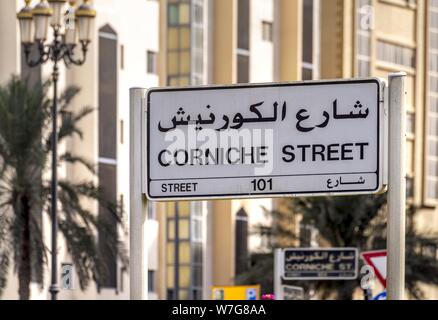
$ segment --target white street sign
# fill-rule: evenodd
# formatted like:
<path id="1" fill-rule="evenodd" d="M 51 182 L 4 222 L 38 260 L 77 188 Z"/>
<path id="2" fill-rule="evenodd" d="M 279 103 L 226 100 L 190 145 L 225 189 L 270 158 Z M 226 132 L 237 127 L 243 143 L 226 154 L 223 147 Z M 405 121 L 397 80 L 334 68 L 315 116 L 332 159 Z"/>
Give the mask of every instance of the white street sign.
<path id="1" fill-rule="evenodd" d="M 286 285 L 283 285 L 282 287 L 283 295 L 282 300 L 304 300 L 304 290 L 302 287 Z"/>
<path id="2" fill-rule="evenodd" d="M 147 95 L 146 143 L 144 153 L 146 157 L 146 179 L 144 187 L 148 197 L 155 200 L 265 197 L 299 195 L 332 195 L 383 192 L 384 186 L 383 180 L 384 128 L 382 82 L 377 79 L 359 80 L 318 81 L 293 83 L 150 89 Z"/>

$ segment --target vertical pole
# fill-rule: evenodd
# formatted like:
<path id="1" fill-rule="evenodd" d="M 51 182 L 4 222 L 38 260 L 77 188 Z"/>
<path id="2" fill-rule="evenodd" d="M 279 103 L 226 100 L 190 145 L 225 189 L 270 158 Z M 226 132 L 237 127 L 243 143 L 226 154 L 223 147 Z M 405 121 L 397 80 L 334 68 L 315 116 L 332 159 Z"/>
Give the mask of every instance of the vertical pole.
<path id="1" fill-rule="evenodd" d="M 57 294 L 59 290 L 57 282 L 57 235 L 58 231 L 57 210 L 57 145 L 58 141 L 57 132 L 57 86 L 59 73 L 57 63 L 55 59 L 52 77 L 53 77 L 53 92 L 52 121 L 52 161 L 52 169 L 51 192 L 51 242 L 51 283 L 49 290 L 51 296 L 51 300 L 57 300 Z M 56 33 L 55 38 L 56 40 Z"/>
<path id="2" fill-rule="evenodd" d="M 371 289 L 367 288 L 369 289 L 363 289 L 364 299 L 365 300 L 372 300 L 372 293 Z"/>
<path id="3" fill-rule="evenodd" d="M 274 277 L 273 281 L 274 285 L 274 291 L 275 299 L 278 300 L 283 300 L 282 291 L 281 292 L 282 278 L 281 272 L 282 264 L 282 249 L 275 249 L 274 254 Z"/>
<path id="4" fill-rule="evenodd" d="M 147 255 L 145 255 L 144 236 L 144 227 L 146 220 L 146 205 L 143 198 L 142 187 L 142 171 L 143 145 L 145 137 L 143 135 L 142 124 L 145 110 L 144 105 L 146 89 L 138 88 L 131 88 L 130 93 L 130 168 L 130 218 L 129 220 L 130 226 L 130 296 L 131 300 L 142 300 L 147 298 L 145 291 L 147 290 L 147 278 L 144 273 L 147 273 Z"/>
<path id="5" fill-rule="evenodd" d="M 406 158 L 406 115 L 405 104 L 406 100 L 405 81 L 406 73 L 399 72 L 389 75 L 389 90 L 388 94 L 389 106 L 389 157 L 388 204 L 387 243 L 387 292 L 388 300 L 404 300 L 405 270 L 405 215 L 406 193 L 406 168 L 405 164 Z"/>
<path id="6" fill-rule="evenodd" d="M 174 232 L 174 296 L 174 300 L 179 300 L 179 246 L 179 202 L 175 202 L 175 217 L 174 221 L 175 225 Z"/>

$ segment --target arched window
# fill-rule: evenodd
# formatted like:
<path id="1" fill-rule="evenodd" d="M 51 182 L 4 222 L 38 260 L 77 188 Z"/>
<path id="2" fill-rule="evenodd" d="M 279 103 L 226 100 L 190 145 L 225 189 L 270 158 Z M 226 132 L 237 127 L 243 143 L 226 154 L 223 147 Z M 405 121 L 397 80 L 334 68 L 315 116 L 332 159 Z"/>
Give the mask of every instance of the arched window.
<path id="1" fill-rule="evenodd" d="M 99 29 L 98 56 L 98 124 L 99 136 L 98 140 L 99 144 L 98 153 L 98 172 L 99 184 L 103 190 L 106 200 L 117 203 L 117 91 L 118 42 L 116 32 L 108 24 Z M 110 232 L 100 232 L 98 238 L 99 244 L 99 248 L 102 254 L 106 268 L 106 273 L 99 286 L 113 288 L 117 288 L 117 254 L 109 247 L 108 243 L 114 243 L 110 237 L 117 236 L 117 223 L 115 217 L 107 208 L 99 206 L 98 218 L 108 226 Z"/>
<path id="2" fill-rule="evenodd" d="M 250 0 L 239 0 L 238 3 L 237 13 L 238 21 L 237 28 L 238 26 L 237 53 L 237 83 L 246 83 L 250 82 L 250 28 Z"/>

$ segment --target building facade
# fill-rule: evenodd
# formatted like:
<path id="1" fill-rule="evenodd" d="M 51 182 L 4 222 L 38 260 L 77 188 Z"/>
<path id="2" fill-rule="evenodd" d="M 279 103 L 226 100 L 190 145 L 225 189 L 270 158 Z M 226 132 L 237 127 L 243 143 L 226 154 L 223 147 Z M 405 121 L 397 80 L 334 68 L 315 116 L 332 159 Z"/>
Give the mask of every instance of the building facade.
<path id="1" fill-rule="evenodd" d="M 160 0 L 160 33 L 159 72 L 161 86 L 175 86 L 284 81 L 318 79 L 320 58 L 319 53 L 320 41 L 319 37 L 320 1 L 254 0 Z M 272 199 L 230 200 L 170 203 L 155 203 L 156 215 L 160 225 L 159 240 L 159 267 L 156 275 L 157 291 L 160 299 L 210 299 L 212 286 L 235 285 L 238 276 L 249 268 L 250 253 L 265 252 L 266 245 L 261 237 L 253 234 L 256 226 L 267 221 L 265 211 L 275 208 L 277 202 Z"/>
<path id="2" fill-rule="evenodd" d="M 91 180 L 103 187 L 107 199 L 121 204 L 125 212 L 125 226 L 129 225 L 129 88 L 143 86 L 158 86 L 157 56 L 159 48 L 159 1 L 131 0 L 128 5 L 125 1 L 109 0 L 97 0 L 92 2 L 97 12 L 92 41 L 84 66 L 66 69 L 61 63 L 60 81 L 60 91 L 70 85 L 78 85 L 82 89 L 72 102 L 71 111 L 78 111 L 86 105 L 97 109 L 80 122 L 80 128 L 83 132 L 83 139 L 71 138 L 60 146 L 60 150 L 67 150 L 82 156 L 97 165 L 98 171 L 96 177 L 90 177 L 88 172 L 78 165 L 67 165 L 59 168 L 60 178 L 76 181 Z M 25 78 L 30 77 L 30 81 L 44 81 L 50 78 L 52 67 L 50 62 L 39 68 L 29 69 L 21 58 L 20 34 L 16 14 L 24 5 L 24 1 L 18 0 L 0 1 L 0 24 L 3 30 L 0 34 L 0 83 L 4 84 L 13 74 L 21 74 Z M 93 282 L 85 292 L 81 292 L 76 276 L 73 291 L 60 290 L 59 299 L 129 299 L 129 270 L 125 270 L 119 260 L 106 246 L 107 234 L 97 234 L 99 248 L 105 257 L 109 273 L 98 287 Z M 117 230 L 115 222 L 105 208 L 98 206 L 94 201 L 86 205 L 102 219 L 106 219 L 110 228 L 118 233 L 129 249 L 128 230 Z M 32 284 L 31 299 L 48 299 L 48 288 L 50 284 L 50 274 L 47 266 L 45 272 L 43 285 Z M 157 222 L 151 219 L 146 226 L 151 256 L 149 268 L 154 269 L 154 255 L 157 251 L 154 245 L 158 229 Z M 18 297 L 18 281 L 12 271 L 2 298 L 14 299 Z M 61 237 L 58 238 L 59 265 L 71 262 Z M 46 218 L 43 223 L 44 237 L 50 248 L 50 222 Z M 33 0 L 32 6 L 40 1 Z M 155 296 L 152 287 L 151 298 Z M 46 177 L 50 180 L 50 172 Z"/>
<path id="3" fill-rule="evenodd" d="M 421 209 L 418 225 L 425 230 L 438 229 L 437 201 L 438 197 L 438 0 L 146 0 L 94 0 L 93 4 L 98 12 L 93 41 L 86 64 L 82 67 L 61 70 L 61 85 L 78 84 L 83 88 L 71 106 L 76 110 L 85 105 L 97 106 L 99 110 L 83 121 L 84 140 L 72 139 L 61 147 L 81 154 L 98 164 L 98 175 L 95 179 L 107 187 L 107 197 L 125 204 L 129 204 L 129 87 L 179 86 L 368 77 L 387 77 L 388 73 L 401 70 L 407 73 L 408 108 L 407 121 L 407 200 Z M 282 201 L 271 199 L 165 202 L 149 203 L 146 226 L 148 262 L 148 290 L 150 299 L 209 299 L 211 286 L 236 285 L 236 277 L 248 269 L 248 259 L 251 253 L 264 252 L 267 244 L 252 232 L 259 223 L 268 223 L 264 211 L 282 206 Z M 12 30 L 0 33 L 0 83 L 4 83 L 12 74 L 30 74 L 37 82 L 50 76 L 50 63 L 39 70 L 30 71 L 22 64 L 18 26 L 15 16 L 24 3 L 18 0 L 0 1 L 0 30 Z M 96 298 L 129 299 L 129 270 L 123 270 L 117 260 L 108 253 L 109 277 L 100 288 L 91 286 L 88 291 L 61 291 L 60 299 Z M 86 172 L 74 165 L 60 168 L 60 174 L 69 179 L 79 180 L 85 177 Z M 312 227 L 297 224 L 296 228 L 309 235 L 308 246 L 318 246 L 317 235 Z M 4 298 L 17 297 L 17 284 L 12 273 Z M 33 288 L 32 298 L 47 298 L 48 276 L 42 288 Z M 105 218 L 105 210 L 90 202 L 93 211 Z M 428 298 L 438 298 L 438 291 L 430 286 L 427 291 Z M 62 243 L 60 262 L 68 262 L 69 258 Z M 435 256 L 438 248 L 418 248 Z M 105 235 L 99 235 L 100 242 L 105 244 Z M 129 220 L 129 205 L 124 208 Z M 119 231 L 127 239 L 127 232 Z"/>
<path id="4" fill-rule="evenodd" d="M 436 231 L 438 227 L 436 204 L 438 195 L 436 175 L 437 165 L 436 150 L 437 146 L 436 133 L 437 120 L 436 115 L 437 102 L 436 95 L 436 72 L 438 60 L 436 49 L 438 39 L 437 34 L 437 2 L 433 0 L 420 1 L 410 0 L 365 0 L 345 1 L 330 0 L 322 1 L 321 8 L 323 12 L 321 23 L 321 78 L 380 77 L 386 79 L 390 72 L 403 71 L 407 73 L 406 87 L 407 91 L 407 177 L 407 201 L 419 209 L 417 220 L 418 227 L 424 231 Z M 437 248 L 433 246 L 418 244 L 418 250 L 422 253 L 437 258 Z M 436 287 L 425 287 L 427 297 L 436 299 L 438 292 Z"/>
<path id="5" fill-rule="evenodd" d="M 386 79 L 390 72 L 403 71 L 407 72 L 407 201 L 421 209 L 417 223 L 422 230 L 436 230 L 438 226 L 436 210 L 437 186 L 436 127 L 438 122 L 436 116 L 436 70 L 438 59 L 436 47 L 437 39 L 437 0 L 416 1 L 412 0 L 319 0 L 275 1 L 265 0 L 183 1 L 161 0 L 160 57 L 160 85 L 165 86 L 259 82 L 371 77 L 380 77 Z M 206 221 L 205 254 L 203 268 L 203 287 L 234 284 L 236 275 L 245 268 L 234 258 L 264 249 L 260 240 L 250 236 L 252 227 L 265 220 L 260 207 L 269 209 L 281 205 L 281 201 L 265 199 L 261 200 L 227 200 L 206 202 L 203 207 Z M 203 80 L 187 77 L 182 83 L 174 82 L 169 73 L 173 75 L 174 65 L 172 38 L 172 22 L 167 21 L 176 15 L 178 5 L 193 9 L 185 9 L 185 28 L 193 28 L 186 32 L 194 37 L 189 41 L 192 54 L 191 64 L 184 64 L 185 71 L 196 69 L 204 76 Z M 175 286 L 174 282 L 158 281 L 166 284 L 159 290 L 160 298 L 170 298 L 165 291 Z M 309 230 L 310 226 L 296 226 L 312 235 L 310 243 L 317 244 L 314 230 Z M 202 36 L 196 27 L 201 22 L 200 15 L 196 14 L 198 6 L 202 6 Z M 436 288 L 428 287 L 426 291 L 429 298 L 437 298 Z M 198 46 L 204 47 L 203 58 L 192 56 Z M 437 248 L 423 248 L 418 249 L 436 257 Z M 242 235 L 249 240 L 246 244 L 242 242 Z M 167 278 L 163 272 L 160 279 Z M 204 297 L 210 296 L 204 292 Z"/>

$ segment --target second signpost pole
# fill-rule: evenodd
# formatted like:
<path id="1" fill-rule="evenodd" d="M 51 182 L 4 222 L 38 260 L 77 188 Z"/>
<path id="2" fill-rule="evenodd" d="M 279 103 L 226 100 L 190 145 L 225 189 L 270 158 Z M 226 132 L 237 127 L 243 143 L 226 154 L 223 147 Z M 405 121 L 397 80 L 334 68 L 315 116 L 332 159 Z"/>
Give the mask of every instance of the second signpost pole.
<path id="1" fill-rule="evenodd" d="M 405 83 L 406 73 L 400 72 L 389 75 L 388 88 L 389 129 L 388 170 L 388 195 L 387 240 L 387 294 L 388 300 L 404 300 L 405 273 L 405 226 L 406 192 L 406 183 L 405 179 L 406 175 L 406 110 L 405 106 L 406 100 L 406 94 Z"/>
<path id="2" fill-rule="evenodd" d="M 274 277 L 273 281 L 274 285 L 274 295 L 276 300 L 283 300 L 282 291 L 282 274 L 281 270 L 282 266 L 282 249 L 277 248 L 274 252 Z"/>
<path id="3" fill-rule="evenodd" d="M 142 88 L 132 88 L 130 91 L 130 208 L 129 216 L 130 232 L 130 247 L 130 300 L 142 300 L 147 299 L 148 277 L 147 278 L 148 266 L 148 256 L 145 252 L 144 237 L 144 229 L 147 217 L 147 205 L 142 190 L 143 177 L 142 166 L 142 145 L 144 142 L 143 127 L 142 122 L 144 118 L 145 107 L 144 104 L 147 90 Z"/>

